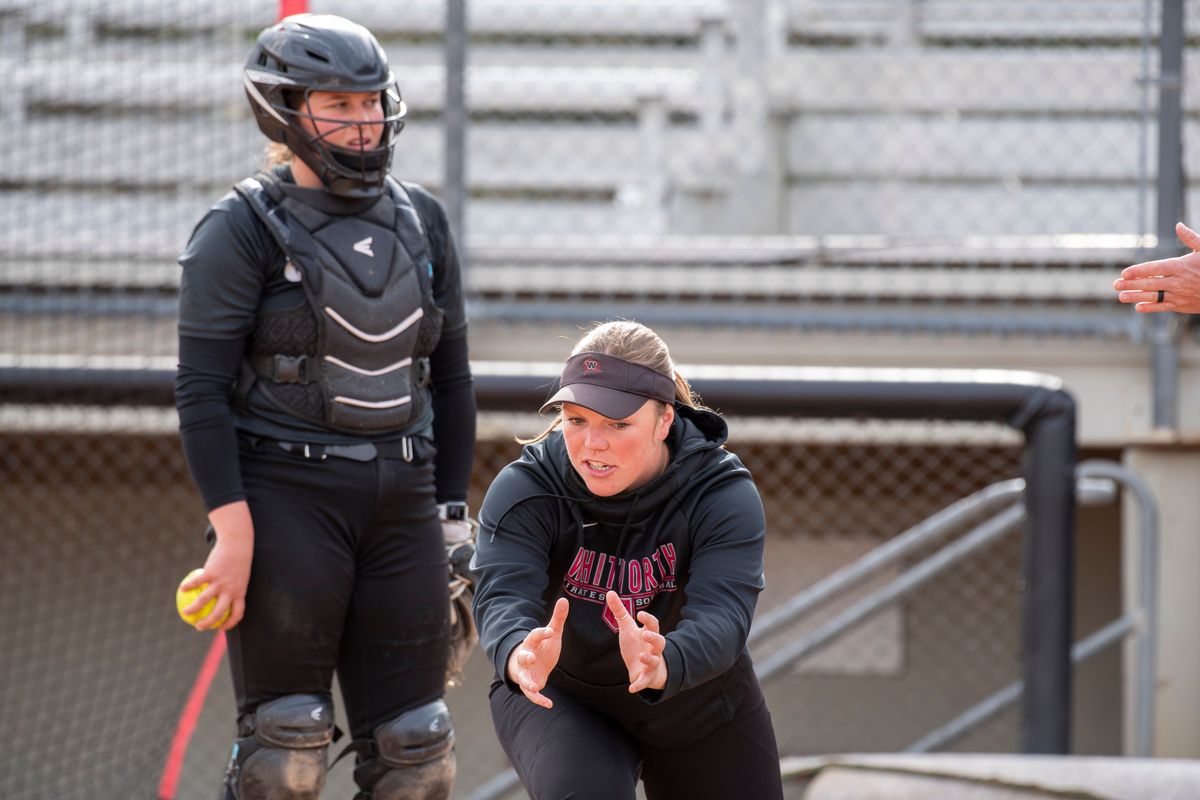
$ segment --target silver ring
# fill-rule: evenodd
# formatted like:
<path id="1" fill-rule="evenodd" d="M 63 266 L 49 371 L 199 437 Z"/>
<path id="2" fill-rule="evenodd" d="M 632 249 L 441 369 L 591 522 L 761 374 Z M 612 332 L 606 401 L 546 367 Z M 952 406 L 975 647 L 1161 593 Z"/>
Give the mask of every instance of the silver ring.
<path id="1" fill-rule="evenodd" d="M 1157 303 L 1162 304 L 1164 301 L 1165 295 L 1165 291 L 1161 289 L 1157 291 Z"/>

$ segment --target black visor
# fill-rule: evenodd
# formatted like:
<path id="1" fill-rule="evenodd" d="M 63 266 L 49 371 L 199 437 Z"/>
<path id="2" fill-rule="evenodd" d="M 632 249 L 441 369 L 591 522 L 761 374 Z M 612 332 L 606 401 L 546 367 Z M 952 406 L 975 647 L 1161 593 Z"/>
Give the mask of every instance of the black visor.
<path id="1" fill-rule="evenodd" d="M 610 355 L 601 353 L 586 352 L 570 357 L 561 372 L 558 391 L 544 403 L 540 410 L 541 414 L 564 402 L 582 406 L 611 419 L 624 419 L 635 413 L 649 398 L 672 404 L 675 397 L 675 384 L 672 378 L 651 368 Z"/>

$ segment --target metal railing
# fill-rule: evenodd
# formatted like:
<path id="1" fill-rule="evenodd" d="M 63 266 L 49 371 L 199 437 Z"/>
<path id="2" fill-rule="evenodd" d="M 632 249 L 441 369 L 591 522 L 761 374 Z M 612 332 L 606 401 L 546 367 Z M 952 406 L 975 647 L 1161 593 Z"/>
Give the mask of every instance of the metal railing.
<path id="1" fill-rule="evenodd" d="M 961 500 L 800 593 L 758 621 L 748 640 L 753 645 L 923 546 L 936 542 L 970 519 L 1003 508 L 965 534 L 836 615 L 832 619 L 759 662 L 758 675 L 764 681 L 916 589 L 973 552 L 1018 528 L 1023 520 L 1024 480 L 1016 479 L 995 484 Z M 1137 497 L 1140 509 L 1139 606 L 1074 645 L 1072 663 L 1079 664 L 1132 635 L 1137 635 L 1134 704 L 1133 756 L 1149 756 L 1153 750 L 1153 703 L 1157 617 L 1157 508 L 1148 487 L 1137 474 L 1113 462 L 1087 461 L 1077 467 L 1076 493 L 1080 504 L 1110 503 L 1115 497 L 1115 483 L 1121 483 Z M 1023 693 L 1024 683 L 1017 680 L 905 749 L 909 752 L 927 752 L 949 744 L 1018 701 Z"/>
<path id="2" fill-rule="evenodd" d="M 947 535 L 958 526 L 1004 505 L 1019 501 L 1024 491 L 1024 479 L 1012 479 L 989 486 L 953 504 L 871 551 L 847 567 L 836 572 L 801 592 L 756 620 L 748 638 L 748 644 L 752 646 L 876 572 L 896 562 L 915 550 Z M 764 680 L 775 674 L 779 666 L 758 666 L 759 677 Z M 781 665 L 789 663 L 805 653 L 783 659 Z"/>
<path id="3" fill-rule="evenodd" d="M 1156 662 L 1155 652 L 1158 623 L 1157 601 L 1158 509 L 1148 485 L 1135 473 L 1113 462 L 1089 461 L 1080 464 L 1076 472 L 1081 503 L 1089 493 L 1088 499 L 1094 502 L 1113 490 L 1097 486 L 1085 489 L 1086 482 L 1099 480 L 1119 482 L 1137 498 L 1139 507 L 1139 605 L 1077 643 L 1072 650 L 1072 663 L 1080 664 L 1128 637 L 1135 636 L 1132 749 L 1131 756 L 1151 757 L 1154 747 L 1154 697 Z M 942 747 L 960 737 L 1016 702 L 1023 692 L 1023 682 L 1015 681 L 906 748 L 907 752 L 928 752 Z"/>

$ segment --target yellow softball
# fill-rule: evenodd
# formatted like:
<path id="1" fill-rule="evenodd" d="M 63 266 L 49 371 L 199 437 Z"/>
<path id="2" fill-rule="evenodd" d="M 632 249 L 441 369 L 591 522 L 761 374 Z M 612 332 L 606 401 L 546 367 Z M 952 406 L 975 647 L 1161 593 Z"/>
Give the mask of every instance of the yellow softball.
<path id="1" fill-rule="evenodd" d="M 197 568 L 189 573 L 182 581 L 176 593 L 176 604 L 178 613 L 183 621 L 194 626 L 196 622 L 209 614 L 215 606 L 217 601 L 215 597 L 209 600 L 202 609 L 194 614 L 186 614 L 184 609 L 188 607 L 204 589 L 208 584 L 204 583 L 192 589 L 184 590 L 181 585 L 202 573 L 203 569 Z M 223 624 L 229 616 L 229 609 L 216 625 Z"/>

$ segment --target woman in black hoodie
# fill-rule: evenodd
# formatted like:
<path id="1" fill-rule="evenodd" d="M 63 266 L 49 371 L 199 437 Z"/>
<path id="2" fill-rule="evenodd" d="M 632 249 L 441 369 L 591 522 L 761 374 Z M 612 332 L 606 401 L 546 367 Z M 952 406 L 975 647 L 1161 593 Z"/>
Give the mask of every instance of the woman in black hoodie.
<path id="1" fill-rule="evenodd" d="M 737 457 L 723 448 L 728 427 L 716 413 L 698 406 L 687 382 L 676 372 L 665 344 L 652 330 L 634 322 L 611 322 L 585 334 L 564 366 L 558 392 L 541 408 L 561 411 L 551 427 L 526 445 L 522 457 L 501 471 L 485 497 L 475 566 L 478 578 L 474 607 L 481 640 L 496 669 L 490 704 L 497 734 L 533 800 L 569 798 L 633 800 L 639 775 L 649 798 L 738 798 L 748 800 L 783 798 L 772 724 L 745 645 L 763 576 L 764 512 L 753 479 Z"/>

